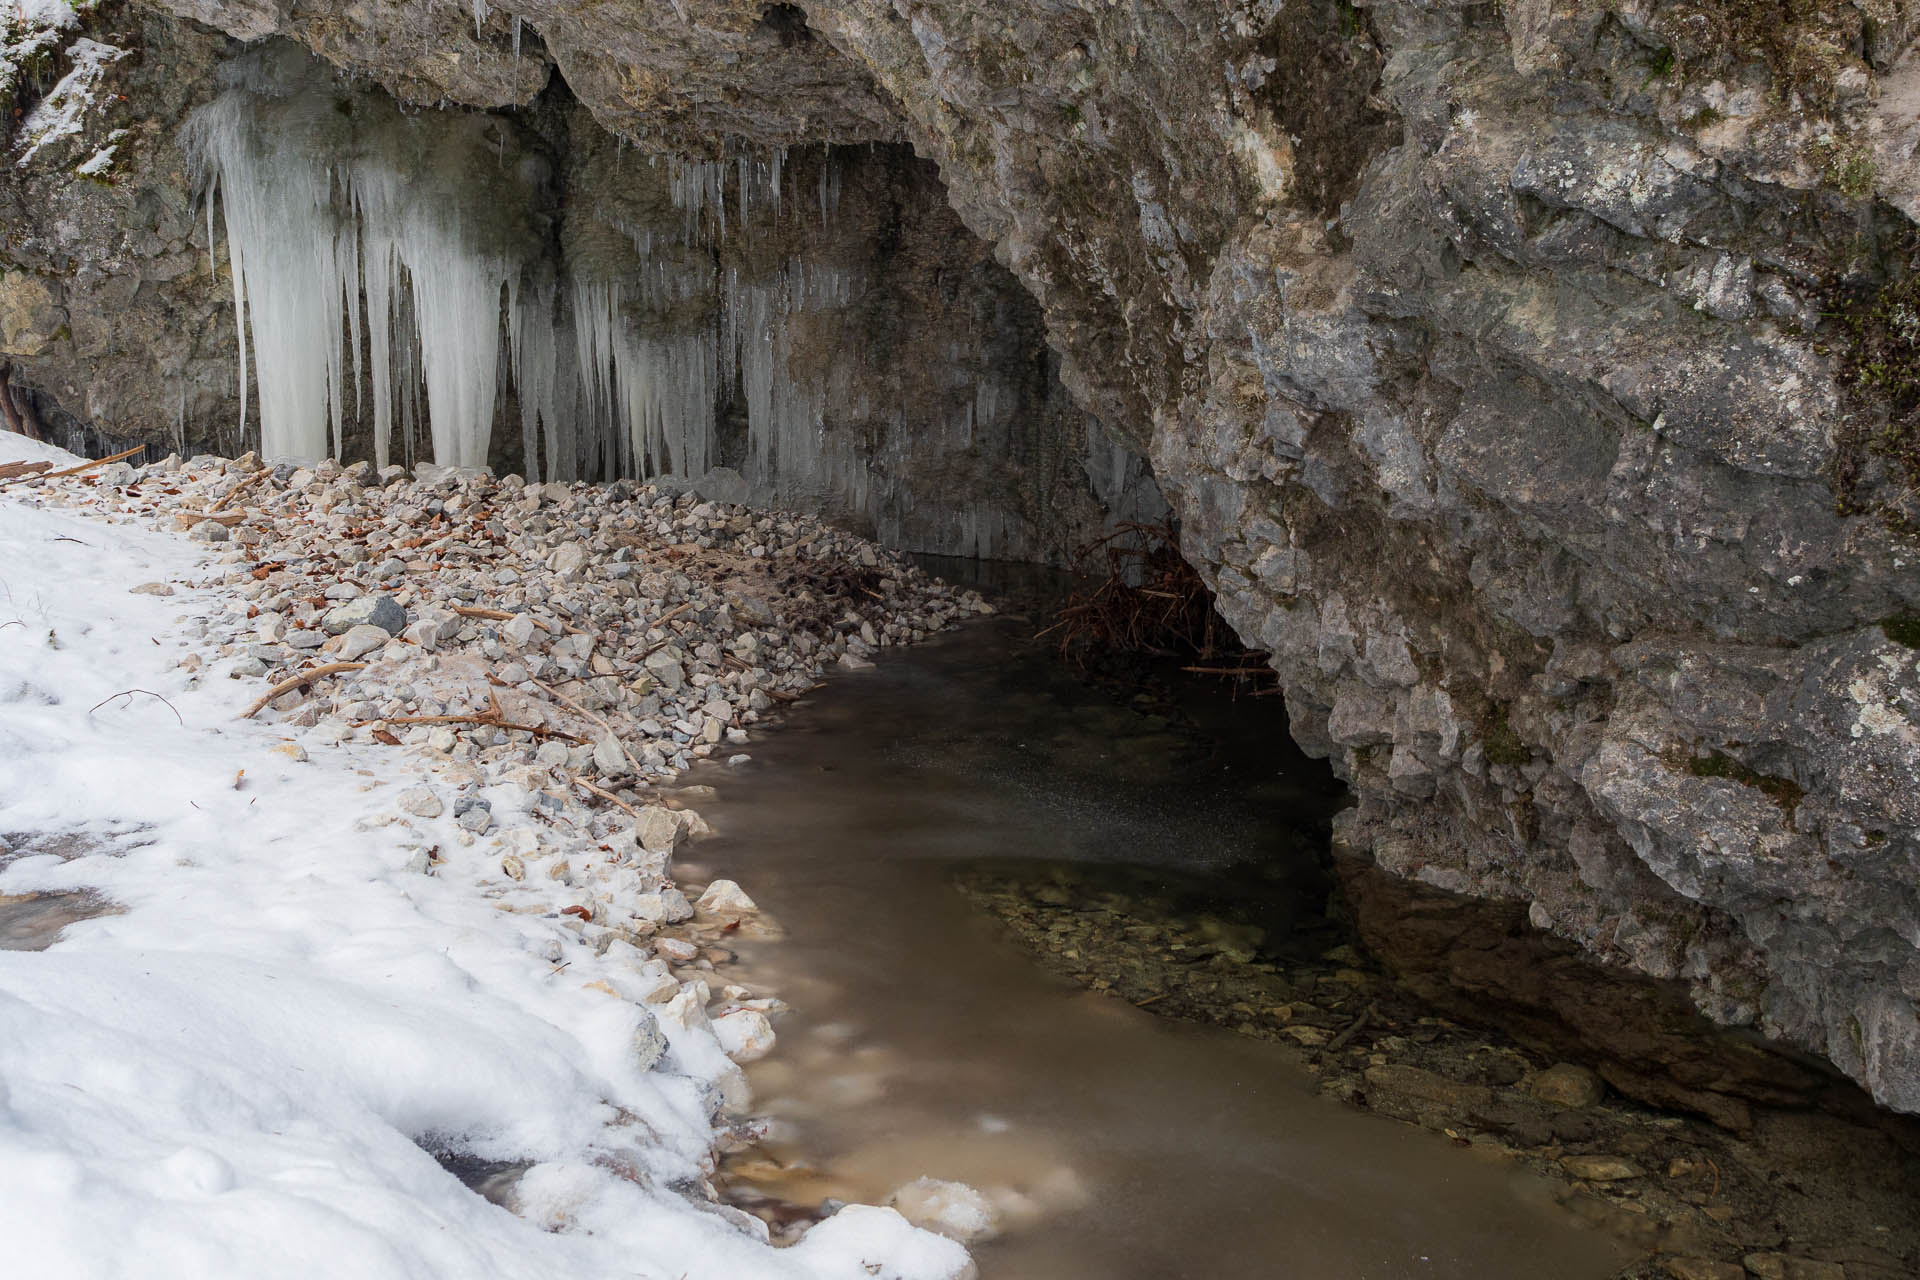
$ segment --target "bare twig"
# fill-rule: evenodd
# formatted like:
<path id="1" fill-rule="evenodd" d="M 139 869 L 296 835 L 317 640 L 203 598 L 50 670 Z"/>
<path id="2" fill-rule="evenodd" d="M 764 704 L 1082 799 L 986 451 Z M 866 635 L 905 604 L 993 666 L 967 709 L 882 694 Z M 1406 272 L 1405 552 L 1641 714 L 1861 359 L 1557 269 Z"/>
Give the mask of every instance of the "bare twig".
<path id="1" fill-rule="evenodd" d="M 250 719 L 275 699 L 286 693 L 303 687 L 320 678 L 334 674 L 365 669 L 369 664 L 361 662 L 336 662 L 322 665 L 278 683 L 241 714 L 240 719 Z"/>
<path id="2" fill-rule="evenodd" d="M 604 719 L 587 710 L 579 704 L 542 681 L 530 678 L 530 682 L 569 708 L 596 725 L 619 745 L 623 755 L 632 767 L 636 776 L 644 776 L 644 769 L 619 734 L 615 733 Z"/>
<path id="3" fill-rule="evenodd" d="M 639 811 L 616 796 L 599 787 L 575 776 L 571 781 L 592 794 L 613 804 L 625 811 L 637 820 L 641 817 Z"/>
<path id="4" fill-rule="evenodd" d="M 220 497 L 207 511 L 208 516 L 220 512 L 238 495 L 269 473 L 268 468 L 263 468 L 250 474 Z"/>
<path id="5" fill-rule="evenodd" d="M 498 610 L 464 606 L 452 606 L 452 611 L 462 617 L 486 620 L 509 621 L 525 615 Z M 559 623 L 564 629 L 578 635 L 590 635 L 590 632 L 570 624 Z"/>
<path id="6" fill-rule="evenodd" d="M 664 627 L 667 622 L 671 621 L 695 606 L 696 601 L 688 601 L 662 615 L 650 624 L 651 629 Z"/>
<path id="7" fill-rule="evenodd" d="M 1351 1042 L 1356 1035 L 1367 1026 L 1376 1011 L 1376 1006 L 1370 1004 L 1342 1031 L 1333 1038 L 1324 1048 L 1324 1052 L 1329 1055 L 1338 1052 Z"/>
<path id="8" fill-rule="evenodd" d="M 398 725 L 463 724 L 497 728 L 508 731 L 520 731 L 543 737 L 562 739 L 577 744 L 584 744 L 585 740 L 575 735 L 538 726 L 510 722 L 485 713 L 478 714 L 402 717 L 394 717 L 354 722 L 354 728 L 379 723 Z"/>
<path id="9" fill-rule="evenodd" d="M 160 701 L 172 710 L 183 727 L 185 723 L 177 708 L 164 696 L 145 689 L 136 688 L 127 690 L 111 695 L 97 703 L 88 711 L 89 716 L 107 703 L 118 698 L 129 698 L 134 694 L 143 694 Z"/>
<path id="10" fill-rule="evenodd" d="M 467 724 L 497 728 L 508 731 L 522 731 L 538 736 L 558 738 L 582 745 L 584 740 L 574 735 L 538 726 L 515 723 L 506 720 L 497 696 L 490 688 L 489 693 L 490 706 L 487 712 L 456 715 L 393 717 L 357 722 L 356 727 L 382 722 L 389 724 Z"/>

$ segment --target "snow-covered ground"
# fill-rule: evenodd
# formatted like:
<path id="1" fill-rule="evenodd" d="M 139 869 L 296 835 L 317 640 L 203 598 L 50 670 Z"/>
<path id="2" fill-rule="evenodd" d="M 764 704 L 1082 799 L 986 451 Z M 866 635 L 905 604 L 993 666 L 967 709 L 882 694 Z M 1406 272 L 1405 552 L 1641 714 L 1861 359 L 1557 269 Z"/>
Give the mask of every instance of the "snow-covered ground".
<path id="1" fill-rule="evenodd" d="M 427 768 L 407 752 L 349 744 L 306 752 L 279 727 L 237 718 L 257 690 L 183 668 L 191 623 L 227 609 L 206 550 L 144 521 L 43 504 L 17 485 L 0 489 L 0 840 L 0 896 L 88 889 L 118 910 L 70 925 L 48 950 L 0 952 L 0 1272 L 27 1277 L 635 1277 L 943 1280 L 971 1272 L 960 1246 L 912 1228 L 892 1210 L 851 1207 L 816 1227 L 795 1248 L 774 1250 L 736 1213 L 697 1202 L 709 1162 L 720 1098 L 738 1079 L 705 1018 L 656 1020 L 634 997 L 631 947 L 598 953 L 554 915 L 507 909 L 453 858 L 423 873 L 421 834 L 459 846 L 453 814 L 402 824 L 380 819 Z M 446 1171 L 426 1148 L 534 1166 L 519 1183 L 517 1214 L 488 1202 Z M 0 462 L 64 456 L 0 432 Z M 663 1031 L 670 1047 L 655 1066 L 648 1043 Z M 133 587 L 170 582 L 172 595 L 135 594 Z"/>

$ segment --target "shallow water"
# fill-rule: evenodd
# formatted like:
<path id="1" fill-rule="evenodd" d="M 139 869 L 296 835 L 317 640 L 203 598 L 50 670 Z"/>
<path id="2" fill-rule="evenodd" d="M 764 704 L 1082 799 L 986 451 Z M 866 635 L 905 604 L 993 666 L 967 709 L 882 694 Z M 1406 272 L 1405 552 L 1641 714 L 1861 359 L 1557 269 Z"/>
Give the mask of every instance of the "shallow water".
<path id="1" fill-rule="evenodd" d="M 976 1248 L 983 1280 L 1390 1280 L 1401 1277 L 1607 1277 L 1628 1260 L 1615 1243 L 1571 1221 L 1539 1182 L 1443 1138 L 1326 1102 L 1288 1053 L 1269 1043 L 1169 1020 L 1049 976 L 953 888 L 955 872 L 988 860 L 1063 860 L 1217 871 L 1223 896 L 1255 892 L 1273 904 L 1266 947 L 1279 951 L 1337 941 L 1314 933 L 1322 891 L 1312 852 L 1336 799 L 1323 769 L 1296 754 L 1272 699 L 1222 710 L 1220 698 L 1131 703 L 1092 689 L 1016 641 L 1031 629 L 1011 620 L 981 624 L 843 677 L 754 749 L 751 764 L 688 779 L 722 784 L 719 797 L 698 803 L 719 834 L 691 852 L 699 871 L 739 878 L 787 931 L 783 941 L 740 943 L 744 972 L 789 1000 L 774 1055 L 750 1068 L 757 1108 L 782 1122 L 773 1140 L 733 1162 L 735 1190 L 813 1206 L 828 1198 L 876 1202 L 920 1175 L 967 1181 L 1000 1204 L 1005 1234 Z"/>

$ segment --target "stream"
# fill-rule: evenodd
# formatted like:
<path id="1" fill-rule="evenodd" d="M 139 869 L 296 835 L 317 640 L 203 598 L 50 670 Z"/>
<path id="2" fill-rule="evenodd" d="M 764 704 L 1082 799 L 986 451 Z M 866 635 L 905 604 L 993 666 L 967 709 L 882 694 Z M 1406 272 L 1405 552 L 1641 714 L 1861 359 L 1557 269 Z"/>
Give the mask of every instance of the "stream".
<path id="1" fill-rule="evenodd" d="M 773 1055 L 749 1067 L 757 1111 L 773 1118 L 770 1139 L 731 1161 L 727 1175 L 735 1202 L 811 1206 L 836 1200 L 878 1203 L 921 1175 L 971 1184 L 999 1206 L 1001 1234 L 974 1247 L 983 1280 L 1397 1280 L 1402 1277 L 1605 1278 L 1629 1261 L 1620 1244 L 1571 1220 L 1539 1180 L 1444 1138 L 1323 1100 L 1297 1056 L 1272 1043 L 1169 1019 L 1050 974 L 955 886 L 970 873 L 1018 874 L 1050 894 L 1049 869 L 1211 885 L 1224 901 L 1262 900 L 1260 948 L 1321 950 L 1345 940 L 1323 918 L 1325 887 L 1317 856 L 1340 794 L 1325 766 L 1302 757 L 1286 735 L 1278 698 L 1230 700 L 1223 687 L 1179 683 L 1172 697 L 1095 688 L 1030 641 L 1031 622 L 1010 616 L 975 624 L 836 679 L 734 767 L 706 765 L 686 781 L 717 786 L 697 802 L 718 833 L 687 854 L 686 875 L 736 877 L 785 931 L 780 940 L 739 942 L 740 973 L 790 1002 Z"/>

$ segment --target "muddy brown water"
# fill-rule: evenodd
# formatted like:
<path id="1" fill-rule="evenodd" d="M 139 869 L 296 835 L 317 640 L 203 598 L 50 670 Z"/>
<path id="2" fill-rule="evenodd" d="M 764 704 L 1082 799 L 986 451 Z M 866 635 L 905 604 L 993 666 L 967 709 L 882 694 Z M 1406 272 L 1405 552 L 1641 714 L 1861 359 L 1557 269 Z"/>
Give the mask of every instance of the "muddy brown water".
<path id="1" fill-rule="evenodd" d="M 1052 977 L 954 889 L 955 873 L 988 860 L 1217 871 L 1222 894 L 1258 893 L 1272 902 L 1269 947 L 1327 946 L 1314 848 L 1337 799 L 1326 773 L 1291 747 L 1277 708 L 1191 695 L 1172 703 L 1088 687 L 1022 642 L 1032 627 L 1005 619 L 974 625 L 835 680 L 830 691 L 803 704 L 738 767 L 711 766 L 687 780 L 720 787 L 697 804 L 718 832 L 691 852 L 694 873 L 737 877 L 785 929 L 781 941 L 740 943 L 741 973 L 787 999 L 774 1055 L 750 1068 L 757 1110 L 776 1118 L 773 1138 L 732 1162 L 734 1194 L 806 1206 L 834 1200 L 877 1202 L 922 1175 L 969 1183 L 997 1202 L 1004 1234 L 975 1248 L 983 1280 L 1394 1280 L 1433 1277 L 1599 1279 L 1630 1261 L 1619 1244 L 1572 1221 L 1540 1182 L 1442 1137 L 1337 1106 L 1276 1045 L 1177 1022 Z"/>

